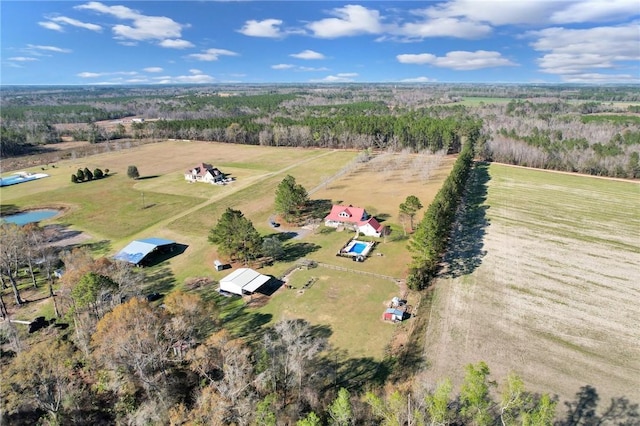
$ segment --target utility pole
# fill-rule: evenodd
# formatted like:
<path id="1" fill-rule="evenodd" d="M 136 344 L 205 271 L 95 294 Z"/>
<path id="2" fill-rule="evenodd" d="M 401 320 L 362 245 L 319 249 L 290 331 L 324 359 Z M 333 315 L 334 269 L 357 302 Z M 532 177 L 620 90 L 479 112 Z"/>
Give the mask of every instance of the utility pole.
<path id="1" fill-rule="evenodd" d="M 142 191 L 141 195 L 142 197 L 141 196 L 142 200 L 142 209 L 146 208 L 145 207 L 144 193 Z"/>

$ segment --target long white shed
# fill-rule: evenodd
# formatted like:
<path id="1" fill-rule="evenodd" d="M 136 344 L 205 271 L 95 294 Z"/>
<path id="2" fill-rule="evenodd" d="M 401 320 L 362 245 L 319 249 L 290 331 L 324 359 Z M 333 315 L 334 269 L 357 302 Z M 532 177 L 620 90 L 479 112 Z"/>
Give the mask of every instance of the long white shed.
<path id="1" fill-rule="evenodd" d="M 220 290 L 230 293 L 241 295 L 254 292 L 270 280 L 269 276 L 261 274 L 249 268 L 239 268 L 220 280 Z"/>

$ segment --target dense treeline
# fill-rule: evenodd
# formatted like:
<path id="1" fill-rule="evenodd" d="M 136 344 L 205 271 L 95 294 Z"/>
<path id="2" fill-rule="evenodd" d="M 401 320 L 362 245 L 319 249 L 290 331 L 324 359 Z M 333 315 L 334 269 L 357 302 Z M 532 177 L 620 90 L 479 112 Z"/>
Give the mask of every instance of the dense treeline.
<path id="1" fill-rule="evenodd" d="M 3 122 L 23 122 L 27 121 L 55 123 L 83 123 L 107 120 L 111 120 L 134 115 L 130 110 L 119 110 L 111 111 L 86 105 L 45 105 L 41 106 L 13 106 L 3 107 L 0 115 Z"/>
<path id="2" fill-rule="evenodd" d="M 2 156 L 22 155 L 36 149 L 37 145 L 58 142 L 61 136 L 96 143 L 125 137 L 162 139 L 167 138 L 281 146 L 390 149 L 437 150 L 444 148 L 454 152 L 459 151 L 461 138 L 470 132 L 477 133 L 480 121 L 489 141 L 479 153 L 484 159 L 528 166 L 601 175 L 632 178 L 637 177 L 636 157 L 640 154 L 640 145 L 636 142 L 640 133 L 640 106 L 615 103 L 640 101 L 635 87 L 536 86 L 449 84 L 412 85 L 408 84 L 344 84 L 346 85 L 216 86 L 135 87 L 127 88 L 78 88 L 2 89 L 0 119 L 9 139 L 3 143 Z M 93 127 L 96 120 L 117 118 L 131 114 L 148 119 L 126 132 Z M 52 123 L 79 122 L 87 122 L 87 128 L 62 133 Z M 467 96 L 481 97 L 480 102 L 464 102 Z"/>
<path id="3" fill-rule="evenodd" d="M 320 117 L 307 117 L 300 119 L 274 117 L 269 125 L 264 119 L 261 123 L 256 122 L 252 116 L 195 120 L 161 120 L 156 122 L 144 123 L 146 134 L 158 138 L 194 139 L 275 146 L 310 146 L 356 148 L 362 149 L 371 147 L 380 149 L 393 148 L 409 148 L 416 151 L 428 149 L 434 151 L 443 149 L 455 152 L 459 150 L 462 138 L 478 134 L 481 126 L 480 121 L 467 117 L 433 118 L 424 111 L 417 111 L 397 116 L 336 115 Z"/>
<path id="4" fill-rule="evenodd" d="M 475 139 L 471 139 L 465 144 L 456 161 L 450 174 L 426 211 L 410 242 L 409 247 L 414 254 L 414 260 L 411 266 L 407 280 L 408 286 L 415 290 L 420 290 L 426 287 L 437 272 L 442 256 L 445 252 L 456 213 L 460 204 L 471 169 L 473 165 Z"/>
<path id="5" fill-rule="evenodd" d="M 483 131 L 491 136 L 484 148 L 479 154 L 487 160 L 532 167 L 590 174 L 595 175 L 628 178 L 637 178 L 640 174 L 637 159 L 640 154 L 640 125 L 633 111 L 627 108 L 628 112 L 622 114 L 614 105 L 595 102 L 572 103 L 558 100 L 552 101 L 539 99 L 534 101 L 513 100 L 505 105 L 484 106 L 475 110 L 482 118 L 484 124 Z M 615 110 L 617 114 L 606 114 Z"/>

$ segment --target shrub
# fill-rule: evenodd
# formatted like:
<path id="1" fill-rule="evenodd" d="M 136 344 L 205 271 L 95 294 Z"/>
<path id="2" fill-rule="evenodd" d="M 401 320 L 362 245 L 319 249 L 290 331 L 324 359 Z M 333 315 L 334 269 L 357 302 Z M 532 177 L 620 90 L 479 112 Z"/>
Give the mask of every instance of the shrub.
<path id="1" fill-rule="evenodd" d="M 134 165 L 130 165 L 132 166 L 128 166 L 127 175 L 130 178 L 134 179 L 138 179 L 139 177 L 139 172 L 136 166 Z"/>

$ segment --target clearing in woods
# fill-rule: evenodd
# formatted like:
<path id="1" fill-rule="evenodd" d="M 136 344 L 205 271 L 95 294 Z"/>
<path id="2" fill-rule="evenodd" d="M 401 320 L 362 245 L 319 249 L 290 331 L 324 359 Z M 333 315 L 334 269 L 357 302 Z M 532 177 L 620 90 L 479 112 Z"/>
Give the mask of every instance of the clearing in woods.
<path id="1" fill-rule="evenodd" d="M 494 378 L 502 382 L 510 370 L 518 373 L 531 391 L 556 393 L 563 400 L 571 400 L 580 387 L 588 384 L 595 387 L 604 405 L 612 397 L 626 397 L 633 401 L 640 400 L 640 319 L 638 308 L 640 292 L 640 185 L 636 182 L 623 182 L 491 164 L 478 166 L 475 171 L 474 193 L 456 234 L 450 268 L 435 286 L 424 350 L 429 367 L 426 378 L 433 381 L 448 376 L 459 386 L 464 372 L 463 365 L 483 360 L 487 362 Z"/>

